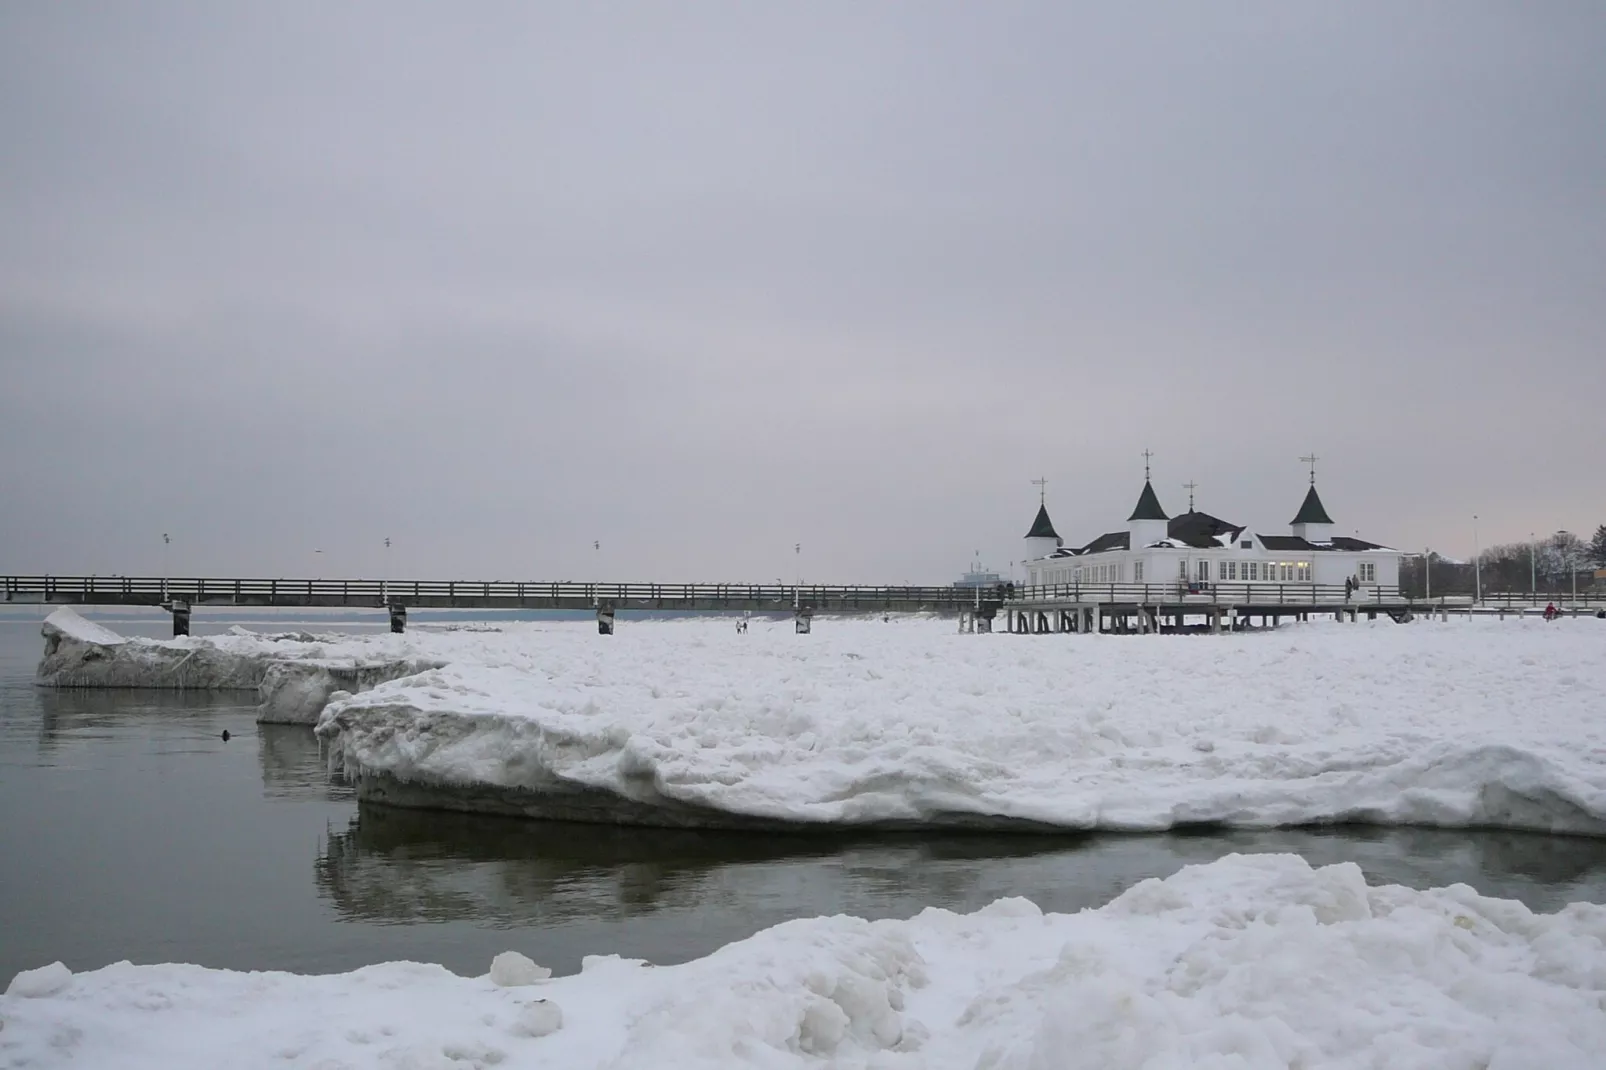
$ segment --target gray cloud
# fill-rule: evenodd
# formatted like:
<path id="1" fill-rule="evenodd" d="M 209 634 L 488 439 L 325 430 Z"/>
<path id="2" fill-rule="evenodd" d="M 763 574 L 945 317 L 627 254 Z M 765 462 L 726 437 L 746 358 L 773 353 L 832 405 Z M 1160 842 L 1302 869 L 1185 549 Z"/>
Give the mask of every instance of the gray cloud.
<path id="1" fill-rule="evenodd" d="M 1606 17 L 1596 5 L 1144 5 L 556 5 L 484 4 L 449 11 L 436 5 L 15 5 L 0 11 L 0 138 L 7 147 L 0 210 L 0 570 L 553 577 L 945 581 L 978 549 L 999 567 L 1018 555 L 1040 474 L 1062 533 L 1079 540 L 1120 525 L 1139 489 L 1139 449 L 1153 446 L 1162 501 L 1180 508 L 1185 478 L 1200 482 L 1200 506 L 1269 531 L 1285 525 L 1304 489 L 1298 454 L 1321 453 L 1323 494 L 1341 525 L 1399 545 L 1469 552 L 1474 511 L 1487 542 L 1606 521 L 1599 410 L 1606 261 Z"/>

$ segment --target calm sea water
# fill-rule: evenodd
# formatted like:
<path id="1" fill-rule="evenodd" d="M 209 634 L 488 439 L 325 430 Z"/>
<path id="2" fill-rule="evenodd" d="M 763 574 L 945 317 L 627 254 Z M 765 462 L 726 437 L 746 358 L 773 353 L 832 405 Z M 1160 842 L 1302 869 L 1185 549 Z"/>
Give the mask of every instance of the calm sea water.
<path id="1" fill-rule="evenodd" d="M 42 645 L 38 618 L 0 617 L 0 987 L 17 971 L 61 959 L 77 971 L 117 961 L 183 961 L 218 967 L 328 972 L 394 959 L 440 962 L 461 973 L 483 973 L 494 954 L 512 947 L 561 972 L 574 971 L 584 954 L 618 953 L 664 963 L 686 960 L 786 919 L 836 913 L 905 918 L 929 904 L 970 911 L 1002 896 L 1020 895 L 1058 912 L 1099 905 L 1138 881 L 1233 852 L 1293 851 L 1319 864 L 1352 859 L 1372 878 L 1422 887 L 1459 882 L 1548 911 L 1577 899 L 1606 903 L 1606 841 L 1534 835 L 1393 830 L 1074 837 L 967 835 L 837 838 L 619 830 L 359 807 L 349 787 L 330 779 L 310 729 L 255 725 L 252 695 L 42 691 L 31 680 Z M 139 623 L 109 622 L 128 633 L 163 635 L 166 620 L 150 617 Z M 332 628 L 331 621 L 258 620 L 260 628 Z M 199 634 L 243 619 L 196 619 Z"/>

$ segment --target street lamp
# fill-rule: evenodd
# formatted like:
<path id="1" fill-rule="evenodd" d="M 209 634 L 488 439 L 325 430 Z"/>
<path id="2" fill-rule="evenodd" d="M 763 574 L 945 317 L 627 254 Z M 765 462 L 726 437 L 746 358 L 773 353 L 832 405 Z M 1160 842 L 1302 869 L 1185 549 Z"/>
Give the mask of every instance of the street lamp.
<path id="1" fill-rule="evenodd" d="M 1475 549 L 1475 599 L 1477 603 L 1482 604 L 1481 583 L 1481 550 L 1479 545 L 1477 524 L 1479 515 L 1474 514 L 1472 518 Z"/>

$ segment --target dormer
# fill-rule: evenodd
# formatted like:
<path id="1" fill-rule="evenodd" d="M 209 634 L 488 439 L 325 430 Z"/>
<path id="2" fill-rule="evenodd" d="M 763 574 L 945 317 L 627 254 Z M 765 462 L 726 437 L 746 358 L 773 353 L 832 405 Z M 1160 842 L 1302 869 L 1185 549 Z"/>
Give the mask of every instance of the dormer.
<path id="1" fill-rule="evenodd" d="M 1334 522 L 1326 511 L 1312 482 L 1300 509 L 1291 523 L 1291 534 L 1312 543 L 1329 543 L 1333 536 Z"/>

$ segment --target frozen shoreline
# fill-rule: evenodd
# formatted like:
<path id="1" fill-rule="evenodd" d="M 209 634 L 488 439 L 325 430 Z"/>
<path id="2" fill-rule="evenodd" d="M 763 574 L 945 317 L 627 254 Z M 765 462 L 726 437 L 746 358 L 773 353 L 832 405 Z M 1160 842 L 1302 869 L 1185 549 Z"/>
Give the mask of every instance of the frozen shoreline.
<path id="1" fill-rule="evenodd" d="M 1457 886 L 1427 891 L 1368 885 L 1353 863 L 1313 869 L 1295 855 L 1232 856 L 1137 885 L 1101 908 L 1070 915 L 1043 914 L 1027 900 L 1006 898 L 967 916 L 930 908 L 907 920 L 819 918 L 784 923 L 683 965 L 662 967 L 614 956 L 590 956 L 579 974 L 555 978 L 517 954 L 499 956 L 487 976 L 459 977 L 438 966 L 394 962 L 330 976 L 231 972 L 179 965 L 116 965 L 76 976 L 59 964 L 18 975 L 0 1001 L 0 1063 L 41 1067 L 334 1066 L 348 1067 L 534 1065 L 560 1067 L 922 1067 L 931 1070 L 1227 1066 L 1541 1066 L 1561 1070 L 1596 1066 L 1606 1040 L 1606 907 L 1577 903 L 1549 916 Z"/>
<path id="2" fill-rule="evenodd" d="M 1268 827 L 1345 823 L 1500 828 L 1606 836 L 1606 661 L 1596 623 L 1474 621 L 1410 626 L 1316 623 L 1269 633 L 1199 638 L 956 636 L 943 625 L 844 622 L 804 639 L 775 626 L 741 638 L 696 625 L 638 629 L 610 644 L 571 628 L 505 638 L 493 665 L 467 659 L 330 703 L 317 728 L 365 798 L 401 805 L 539 815 L 552 803 L 566 819 L 708 827 L 990 827 L 1154 831 L 1186 826 Z"/>
<path id="3" fill-rule="evenodd" d="M 743 636 L 723 621 L 641 622 L 605 639 L 583 624 L 509 624 L 499 630 L 336 636 L 230 634 L 206 640 L 127 640 L 67 622 L 58 644 L 105 652 L 76 664 L 116 675 L 147 666 L 153 680 L 204 655 L 237 666 L 211 679 L 256 681 L 264 719 L 311 722 L 363 799 L 395 805 L 646 826 L 729 828 L 980 828 L 1153 831 L 1192 826 L 1258 827 L 1343 824 L 1479 827 L 1606 836 L 1606 648 L 1594 619 L 1296 625 L 1277 632 L 1204 637 L 960 636 L 938 620 L 834 621 L 811 636 L 795 636 L 785 623 L 758 622 Z"/>

